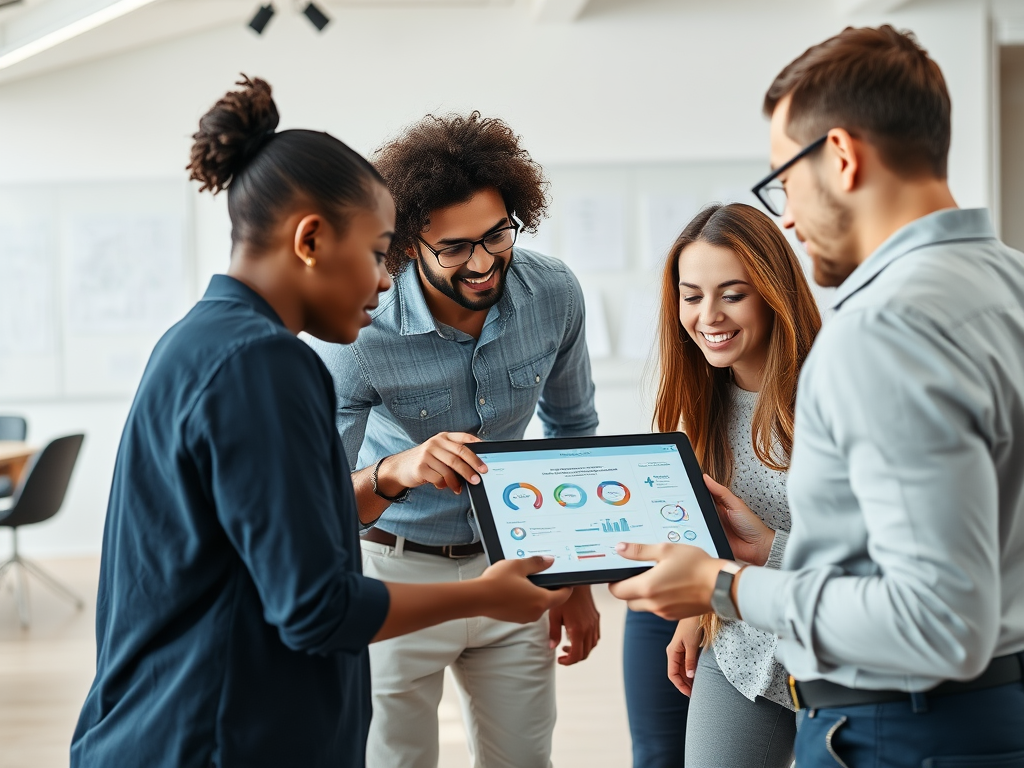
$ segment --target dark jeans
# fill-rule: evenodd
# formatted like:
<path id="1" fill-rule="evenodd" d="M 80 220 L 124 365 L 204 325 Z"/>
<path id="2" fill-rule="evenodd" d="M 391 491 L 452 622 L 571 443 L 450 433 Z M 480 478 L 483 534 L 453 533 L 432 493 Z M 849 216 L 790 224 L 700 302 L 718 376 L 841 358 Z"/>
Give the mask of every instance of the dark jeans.
<path id="1" fill-rule="evenodd" d="M 666 648 L 671 640 L 677 624 L 648 613 L 628 611 L 625 626 L 623 665 L 627 710 L 633 750 L 633 768 L 683 768 L 686 721 L 689 698 L 677 690 L 666 676 Z"/>
<path id="2" fill-rule="evenodd" d="M 796 762 L 799 768 L 863 768 L 1024 768 L 1024 684 L 1020 682 L 983 690 L 944 696 L 920 695 L 917 713 L 910 701 L 815 710 L 812 718 L 809 710 L 802 710 L 797 717 Z"/>

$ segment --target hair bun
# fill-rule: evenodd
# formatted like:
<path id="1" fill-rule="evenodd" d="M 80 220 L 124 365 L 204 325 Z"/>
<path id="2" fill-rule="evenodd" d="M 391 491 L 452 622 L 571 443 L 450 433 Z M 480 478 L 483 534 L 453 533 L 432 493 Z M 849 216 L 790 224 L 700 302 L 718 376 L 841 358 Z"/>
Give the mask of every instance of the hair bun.
<path id="1" fill-rule="evenodd" d="M 201 118 L 198 131 L 194 134 L 189 166 L 190 180 L 201 181 L 200 191 L 210 190 L 215 194 L 226 188 L 260 150 L 279 124 L 279 114 L 271 95 L 271 86 L 260 78 L 251 79 L 243 74 L 236 84 L 243 87 L 239 90 L 228 92 Z"/>

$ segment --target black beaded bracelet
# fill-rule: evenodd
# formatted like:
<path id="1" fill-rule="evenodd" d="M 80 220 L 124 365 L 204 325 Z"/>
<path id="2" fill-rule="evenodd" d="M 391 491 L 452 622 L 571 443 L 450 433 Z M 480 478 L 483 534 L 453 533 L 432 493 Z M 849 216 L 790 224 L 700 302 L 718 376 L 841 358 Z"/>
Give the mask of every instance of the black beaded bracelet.
<path id="1" fill-rule="evenodd" d="M 389 456 L 385 456 L 377 462 L 371 475 L 371 486 L 374 494 L 392 503 L 402 503 L 406 501 L 410 493 L 410 488 L 403 489 L 399 494 L 393 497 L 388 496 L 381 492 L 378 487 L 378 472 L 383 462 Z"/>

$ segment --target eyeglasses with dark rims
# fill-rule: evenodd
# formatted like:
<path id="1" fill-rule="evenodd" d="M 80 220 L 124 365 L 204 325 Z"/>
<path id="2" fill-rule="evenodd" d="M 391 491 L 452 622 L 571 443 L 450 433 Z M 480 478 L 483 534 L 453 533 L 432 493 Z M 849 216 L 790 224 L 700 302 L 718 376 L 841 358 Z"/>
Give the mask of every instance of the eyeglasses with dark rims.
<path id="1" fill-rule="evenodd" d="M 828 137 L 827 133 L 818 139 L 804 147 L 791 158 L 752 187 L 751 191 L 771 214 L 777 217 L 781 217 L 785 211 L 787 200 L 785 188 L 781 182 L 776 182 L 777 178 L 799 161 L 824 145 Z"/>
<path id="2" fill-rule="evenodd" d="M 458 267 L 469 262 L 472 258 L 476 247 L 480 246 L 488 253 L 495 256 L 506 252 L 512 248 L 523 225 L 523 224 L 513 212 L 509 217 L 511 225 L 492 230 L 477 241 L 461 241 L 436 249 L 420 237 L 416 237 L 437 259 L 439 266 L 446 269 Z"/>

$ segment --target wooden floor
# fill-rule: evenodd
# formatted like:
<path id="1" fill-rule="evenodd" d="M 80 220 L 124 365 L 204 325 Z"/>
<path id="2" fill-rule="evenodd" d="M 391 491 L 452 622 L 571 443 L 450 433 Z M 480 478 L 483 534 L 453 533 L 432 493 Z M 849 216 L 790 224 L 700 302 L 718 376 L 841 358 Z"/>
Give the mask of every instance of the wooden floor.
<path id="1" fill-rule="evenodd" d="M 0 591 L 0 768 L 67 768 L 68 747 L 82 702 L 91 682 L 95 664 L 94 623 L 95 595 L 99 563 L 97 558 L 42 561 L 38 563 L 85 598 L 87 607 L 79 612 L 32 579 L 29 584 L 32 625 L 28 631 L 20 628 L 9 576 Z M 626 768 L 631 762 L 621 675 L 621 647 L 624 607 L 602 588 L 595 588 L 595 597 L 602 615 L 602 641 L 587 661 L 570 668 L 558 667 L 558 723 L 555 731 L 553 763 L 558 768 Z M 448 684 L 439 710 L 441 749 L 440 768 L 468 768 L 469 762 L 458 701 L 452 686 Z"/>

